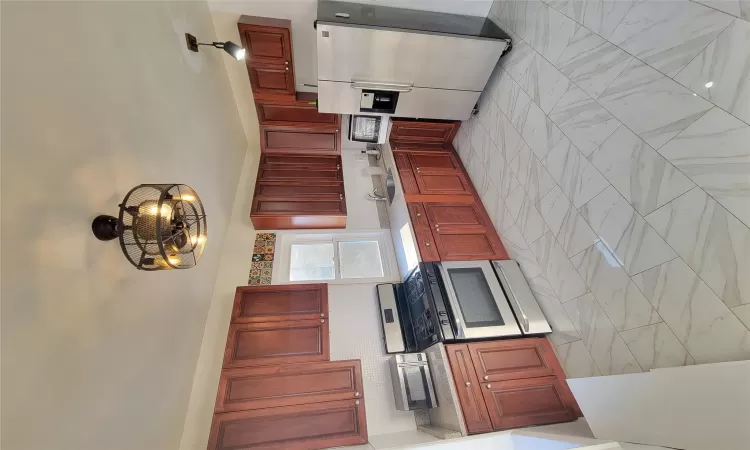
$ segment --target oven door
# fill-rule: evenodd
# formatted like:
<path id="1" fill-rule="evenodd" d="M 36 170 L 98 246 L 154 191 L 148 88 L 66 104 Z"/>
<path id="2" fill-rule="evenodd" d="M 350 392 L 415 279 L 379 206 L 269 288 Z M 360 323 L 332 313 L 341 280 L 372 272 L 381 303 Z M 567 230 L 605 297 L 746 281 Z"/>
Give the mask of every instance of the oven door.
<path id="1" fill-rule="evenodd" d="M 439 268 L 444 285 L 454 317 L 454 326 L 456 339 L 467 339 L 519 335 L 523 335 L 494 271 L 489 261 L 462 261 L 460 262 L 445 262 L 435 263 Z"/>

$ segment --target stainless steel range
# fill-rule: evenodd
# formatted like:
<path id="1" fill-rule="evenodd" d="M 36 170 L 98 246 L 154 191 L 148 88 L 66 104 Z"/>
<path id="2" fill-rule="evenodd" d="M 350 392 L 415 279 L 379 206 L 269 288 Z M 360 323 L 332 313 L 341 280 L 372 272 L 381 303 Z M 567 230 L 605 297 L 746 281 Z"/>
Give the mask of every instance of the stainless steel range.
<path id="1" fill-rule="evenodd" d="M 381 314 L 387 353 L 420 352 L 440 341 L 456 341 L 514 336 L 535 335 L 550 333 L 551 329 L 516 262 L 508 261 L 476 261 L 420 263 L 408 276 L 403 283 L 378 285 Z"/>

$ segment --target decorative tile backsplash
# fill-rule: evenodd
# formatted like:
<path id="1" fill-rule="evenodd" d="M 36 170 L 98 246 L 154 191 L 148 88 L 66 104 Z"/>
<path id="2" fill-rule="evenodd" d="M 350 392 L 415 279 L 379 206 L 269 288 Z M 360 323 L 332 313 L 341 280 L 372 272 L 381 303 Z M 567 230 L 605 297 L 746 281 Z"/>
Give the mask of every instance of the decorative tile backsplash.
<path id="1" fill-rule="evenodd" d="M 248 283 L 250 285 L 271 285 L 272 274 L 275 251 L 276 237 L 276 233 L 258 233 L 255 241 Z"/>
<path id="2" fill-rule="evenodd" d="M 709 8 L 697 2 L 621 0 L 602 10 L 601 1 L 495 0 L 489 17 L 513 37 L 513 49 L 501 59 L 480 98 L 478 115 L 463 123 L 454 143 L 510 256 L 518 261 L 553 328 L 551 339 L 569 378 L 648 371 L 653 368 L 750 359 L 750 256 L 750 91 L 750 52 L 750 16 Z"/>

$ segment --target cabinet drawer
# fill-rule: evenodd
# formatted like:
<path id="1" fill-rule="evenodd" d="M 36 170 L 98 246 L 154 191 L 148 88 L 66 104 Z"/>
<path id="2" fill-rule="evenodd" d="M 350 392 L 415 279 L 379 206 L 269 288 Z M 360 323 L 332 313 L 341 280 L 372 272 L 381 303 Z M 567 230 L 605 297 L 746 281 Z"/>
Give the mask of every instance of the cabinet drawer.
<path id="1" fill-rule="evenodd" d="M 393 119 L 391 129 L 390 140 L 397 141 L 430 142 L 450 142 L 457 132 L 461 124 L 461 121 L 445 121 L 437 122 L 413 120 L 405 120 Z"/>
<path id="2" fill-rule="evenodd" d="M 414 229 L 418 231 L 425 230 L 430 231 L 430 225 L 428 221 L 428 217 L 422 203 L 407 203 L 408 208 L 412 225 Z"/>
<path id="3" fill-rule="evenodd" d="M 262 166 L 259 168 L 258 181 L 283 181 L 293 183 L 307 183 L 313 181 L 333 181 L 331 182 L 343 181 L 342 173 L 340 169 L 325 169 L 311 170 L 308 168 L 293 166 Z"/>
<path id="4" fill-rule="evenodd" d="M 401 151 L 408 152 L 412 151 L 425 152 L 444 152 L 449 151 L 450 147 L 446 143 L 440 142 L 421 142 L 417 143 L 413 142 L 390 142 L 390 144 L 392 151 Z"/>
<path id="5" fill-rule="evenodd" d="M 481 229 L 475 231 L 467 230 L 455 230 L 433 229 L 433 234 L 442 261 L 480 260 L 495 259 L 503 259 L 498 257 L 505 254 L 504 250 L 499 242 L 495 242 L 496 240 L 492 233 Z"/>
<path id="6" fill-rule="evenodd" d="M 394 153 L 394 160 L 396 165 L 399 172 L 410 171 L 412 170 L 411 164 L 409 160 L 408 154 L 404 153 Z"/>
<path id="7" fill-rule="evenodd" d="M 365 405 L 363 400 L 346 400 L 222 413 L 214 415 L 209 438 L 208 450 L 275 449 L 315 449 L 363 444 L 367 442 L 367 430 L 365 416 Z"/>
<path id="8" fill-rule="evenodd" d="M 330 401 L 363 398 L 361 370 L 359 359 L 349 361 L 328 361 L 316 363 L 222 370 L 217 398 L 216 412 L 236 411 Z"/>
<path id="9" fill-rule="evenodd" d="M 417 173 L 445 173 L 462 172 L 462 167 L 456 155 L 451 152 L 407 152 L 413 170 Z"/>
<path id="10" fill-rule="evenodd" d="M 298 104 L 292 105 L 265 103 L 256 103 L 256 109 L 259 121 L 261 125 L 274 125 L 283 126 L 286 124 L 293 124 L 300 127 L 312 127 L 316 128 L 320 127 L 337 129 L 340 125 L 339 120 L 340 116 L 336 114 L 324 113 L 320 113 L 315 105 L 302 105 Z"/>
<path id="11" fill-rule="evenodd" d="M 421 258 L 423 262 L 440 261 L 441 259 L 431 231 L 429 230 L 415 230 L 415 236 L 418 245 Z"/>
<path id="12" fill-rule="evenodd" d="M 292 320 L 317 320 L 328 317 L 328 302 L 327 283 L 313 284 L 276 285 L 270 286 L 241 286 L 236 289 L 231 319 L 231 323 L 266 322 Z"/>
<path id="13" fill-rule="evenodd" d="M 577 420 L 572 404 L 574 400 L 566 384 L 553 375 L 548 377 L 534 378 L 495 382 L 483 382 L 481 388 L 494 430 L 501 430 L 535 425 L 539 425 Z"/>
<path id="14" fill-rule="evenodd" d="M 285 199 L 312 198 L 324 200 L 344 200 L 344 191 L 342 183 L 322 184 L 317 185 L 301 184 L 274 183 L 266 182 L 260 182 L 256 185 L 255 198 L 281 198 Z"/>
<path id="15" fill-rule="evenodd" d="M 453 203 L 422 203 L 431 227 L 443 230 L 447 230 L 456 228 L 464 230 L 468 229 L 483 230 L 489 225 L 485 219 L 480 205 L 476 203 L 467 204 Z"/>
<path id="16" fill-rule="evenodd" d="M 309 362 L 329 360 L 329 328 L 327 318 L 317 320 L 304 320 L 256 323 L 242 323 L 230 325 L 224 359 L 223 368 L 231 368 Z"/>
<path id="17" fill-rule="evenodd" d="M 332 170 L 337 170 L 341 168 L 341 164 L 340 157 L 334 156 L 300 155 L 298 154 L 265 154 L 261 156 L 260 165 L 267 168 L 282 168 L 286 167 L 289 168 L 293 167 L 297 169 Z"/>
<path id="18" fill-rule="evenodd" d="M 419 193 L 425 195 L 473 195 L 469 182 L 463 173 L 459 172 L 449 173 L 423 173 L 415 172 L 413 176 L 418 187 Z"/>
<path id="19" fill-rule="evenodd" d="M 480 385 L 473 368 L 468 346 L 464 344 L 450 344 L 445 347 L 452 375 L 467 431 L 472 434 L 492 431 L 492 425 Z"/>
<path id="20" fill-rule="evenodd" d="M 309 130 L 290 127 L 260 126 L 261 150 L 265 153 L 301 153 L 325 155 L 338 155 L 340 152 L 340 137 L 338 129 L 330 130 Z"/>
<path id="21" fill-rule="evenodd" d="M 497 381 L 558 375 L 555 369 L 558 369 L 556 357 L 546 338 L 531 338 L 501 341 L 477 342 L 468 344 L 478 379 L 484 381 Z"/>
<path id="22" fill-rule="evenodd" d="M 333 214 L 346 214 L 346 207 L 343 199 L 334 199 L 330 200 L 316 199 L 273 199 L 257 198 L 253 200 L 252 214 L 257 215 L 267 214 L 274 215 L 301 215 L 320 214 L 324 215 Z"/>

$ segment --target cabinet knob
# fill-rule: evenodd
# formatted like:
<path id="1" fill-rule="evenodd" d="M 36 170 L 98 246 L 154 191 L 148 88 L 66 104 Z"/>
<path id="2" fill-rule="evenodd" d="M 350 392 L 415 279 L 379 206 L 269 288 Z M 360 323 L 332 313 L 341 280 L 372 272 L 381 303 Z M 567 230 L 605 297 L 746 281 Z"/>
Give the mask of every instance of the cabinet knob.
<path id="1" fill-rule="evenodd" d="M 355 400 L 355 405 L 359 405 L 360 403 L 360 401 L 359 400 Z"/>
<path id="2" fill-rule="evenodd" d="M 420 172 L 420 168 L 418 168 L 415 170 L 419 173 Z"/>
<path id="3" fill-rule="evenodd" d="M 289 62 L 287 61 L 285 61 L 285 65 L 289 65 Z"/>
<path id="4" fill-rule="evenodd" d="M 469 381 L 465 382 L 465 386 L 470 387 L 471 387 L 471 382 L 467 382 Z"/>
<path id="5" fill-rule="evenodd" d="M 486 375 L 482 378 L 486 381 L 489 380 L 489 376 L 486 376 Z"/>
<path id="6" fill-rule="evenodd" d="M 426 241 L 425 246 L 429 247 L 431 245 L 429 244 L 431 243 L 427 242 Z"/>
<path id="7" fill-rule="evenodd" d="M 421 213 L 416 213 L 416 217 L 421 217 Z"/>
<path id="8" fill-rule="evenodd" d="M 284 69 L 287 71 L 290 69 L 287 67 Z"/>
<path id="9" fill-rule="evenodd" d="M 340 200 L 343 200 L 343 194 L 340 194 Z"/>
<path id="10" fill-rule="evenodd" d="M 341 166 L 339 165 L 337 165 L 336 168 L 336 170 L 340 170 Z"/>
<path id="11" fill-rule="evenodd" d="M 355 392 L 355 397 L 359 397 L 360 395 L 360 393 L 359 392 Z"/>
<path id="12" fill-rule="evenodd" d="M 436 229 L 439 228 L 439 224 L 436 224 L 435 227 Z"/>
<path id="13" fill-rule="evenodd" d="M 325 323 L 325 320 L 323 319 L 320 320 L 321 323 Z"/>
<path id="14" fill-rule="evenodd" d="M 326 314 L 322 313 L 321 312 L 320 317 L 325 317 L 325 315 Z"/>
<path id="15" fill-rule="evenodd" d="M 486 387 L 487 389 L 491 389 L 491 384 L 487 384 Z"/>

